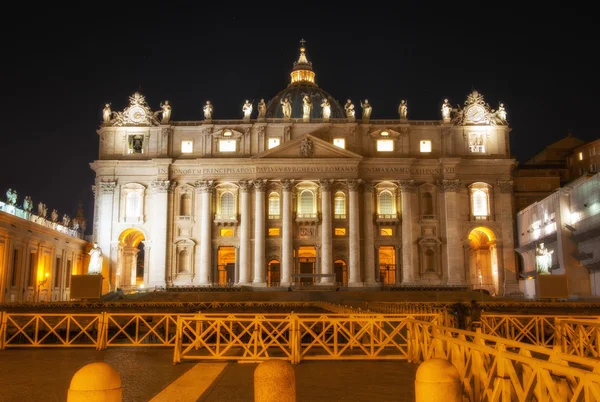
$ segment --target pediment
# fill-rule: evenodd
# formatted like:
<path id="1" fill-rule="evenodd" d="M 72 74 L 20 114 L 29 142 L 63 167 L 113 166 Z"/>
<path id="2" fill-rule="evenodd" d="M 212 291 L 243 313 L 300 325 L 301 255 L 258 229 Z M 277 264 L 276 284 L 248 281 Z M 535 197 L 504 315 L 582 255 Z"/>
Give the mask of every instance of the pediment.
<path id="1" fill-rule="evenodd" d="M 252 157 L 252 159 L 298 158 L 311 158 L 322 159 L 333 158 L 355 160 L 361 160 L 362 156 L 342 148 L 336 146 L 328 142 L 315 137 L 309 134 L 307 134 L 297 139 L 287 142 L 281 145 L 261 153 Z"/>

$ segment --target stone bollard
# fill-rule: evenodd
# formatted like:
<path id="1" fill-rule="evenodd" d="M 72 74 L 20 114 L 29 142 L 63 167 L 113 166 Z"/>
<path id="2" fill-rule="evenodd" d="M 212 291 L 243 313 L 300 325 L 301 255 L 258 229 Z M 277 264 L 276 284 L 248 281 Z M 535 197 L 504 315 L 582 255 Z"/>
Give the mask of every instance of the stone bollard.
<path id="1" fill-rule="evenodd" d="M 80 369 L 73 375 L 68 392 L 67 402 L 122 402 L 122 391 L 120 374 L 109 364 L 102 362 L 94 362 L 86 365 Z"/>
<path id="2" fill-rule="evenodd" d="M 448 402 L 462 402 L 462 383 L 459 374 L 458 369 L 448 361 L 444 359 L 434 358 L 421 363 L 416 372 L 415 389 L 415 402 L 437 402 L 441 401 Z"/>
<path id="3" fill-rule="evenodd" d="M 292 366 L 288 361 L 274 359 L 261 362 L 254 371 L 254 402 L 296 402 L 296 396 L 295 373 Z"/>

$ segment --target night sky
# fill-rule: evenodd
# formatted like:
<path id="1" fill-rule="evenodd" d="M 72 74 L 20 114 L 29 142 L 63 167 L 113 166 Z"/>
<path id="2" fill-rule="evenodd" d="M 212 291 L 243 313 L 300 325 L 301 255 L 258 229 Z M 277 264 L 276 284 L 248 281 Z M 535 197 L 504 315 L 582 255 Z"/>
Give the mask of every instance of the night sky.
<path id="1" fill-rule="evenodd" d="M 504 102 L 508 115 L 513 156 L 521 163 L 551 143 L 567 135 L 569 131 L 586 142 L 597 138 L 600 101 L 598 67 L 592 60 L 597 56 L 599 36 L 592 10 L 575 2 L 545 2 L 543 6 L 529 6 L 524 2 L 475 2 L 449 1 L 432 8 L 428 2 L 394 2 L 394 8 L 377 6 L 369 1 L 364 8 L 335 2 L 310 5 L 306 2 L 278 2 L 271 7 L 241 6 L 226 2 L 161 3 L 160 8 L 143 2 L 89 3 L 62 9 L 53 4 L 38 6 L 23 2 L 13 14 L 4 14 L 2 78 L 2 129 L 0 145 L 0 200 L 9 187 L 18 190 L 20 204 L 24 195 L 31 195 L 35 205 L 40 201 L 74 217 L 79 199 L 89 220 L 92 218 L 94 173 L 88 165 L 98 157 L 98 129 L 104 104 L 111 103 L 113 111 L 122 111 L 128 104 L 128 96 L 140 90 L 153 110 L 158 110 L 160 101 L 168 100 L 172 106 L 172 120 L 203 120 L 202 105 L 210 99 L 214 106 L 214 119 L 238 119 L 244 99 L 268 100 L 289 83 L 289 73 L 298 55 L 299 39 L 306 39 L 307 55 L 315 70 L 317 84 L 342 103 L 352 98 L 360 117 L 359 101 L 368 98 L 373 107 L 372 118 L 397 118 L 399 100 L 408 100 L 408 119 L 441 119 L 440 110 L 444 97 L 461 106 L 472 89 L 477 89 L 494 110 Z M 7 28 L 9 19 L 17 28 Z"/>

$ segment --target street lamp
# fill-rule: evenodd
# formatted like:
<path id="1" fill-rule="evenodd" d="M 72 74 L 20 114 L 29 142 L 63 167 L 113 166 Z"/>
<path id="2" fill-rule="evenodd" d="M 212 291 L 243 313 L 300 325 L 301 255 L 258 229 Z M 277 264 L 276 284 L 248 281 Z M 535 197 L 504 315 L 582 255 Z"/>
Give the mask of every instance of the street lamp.
<path id="1" fill-rule="evenodd" d="M 38 303 L 40 300 L 40 289 L 43 285 L 47 283 L 49 275 L 49 274 L 50 273 L 46 272 L 43 279 L 39 281 L 37 292 L 38 296 Z"/>

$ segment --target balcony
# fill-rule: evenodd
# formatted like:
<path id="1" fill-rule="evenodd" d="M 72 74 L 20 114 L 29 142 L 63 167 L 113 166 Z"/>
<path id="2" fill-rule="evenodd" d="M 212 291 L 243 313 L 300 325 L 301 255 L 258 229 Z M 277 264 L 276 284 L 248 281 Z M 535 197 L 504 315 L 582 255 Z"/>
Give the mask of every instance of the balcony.
<path id="1" fill-rule="evenodd" d="M 379 225 L 395 225 L 399 223 L 399 218 L 397 213 L 392 213 L 394 214 L 377 214 L 376 217 L 376 224 Z"/>
<path id="2" fill-rule="evenodd" d="M 225 227 L 230 226 L 236 226 L 238 223 L 238 219 L 236 214 L 230 215 L 216 214 L 215 217 L 214 222 L 217 226 L 221 226 Z"/>
<path id="3" fill-rule="evenodd" d="M 269 214 L 268 217 L 269 220 L 277 220 L 281 219 L 281 216 L 279 214 L 273 215 Z"/>
<path id="4" fill-rule="evenodd" d="M 309 213 L 311 214 L 303 213 L 297 213 L 296 216 L 295 220 L 298 224 L 305 225 L 315 225 L 319 222 L 319 218 L 317 213 Z"/>
<path id="5" fill-rule="evenodd" d="M 341 220 L 345 220 L 346 218 L 346 214 L 334 214 L 334 219 Z"/>
<path id="6" fill-rule="evenodd" d="M 492 215 L 488 215 L 482 216 L 484 215 L 474 216 L 472 215 L 470 219 L 471 222 L 484 221 L 493 221 L 493 219 Z"/>
<path id="7" fill-rule="evenodd" d="M 421 220 L 424 221 L 433 221 L 437 220 L 437 215 L 433 214 L 423 214 L 425 215 L 421 215 Z"/>

